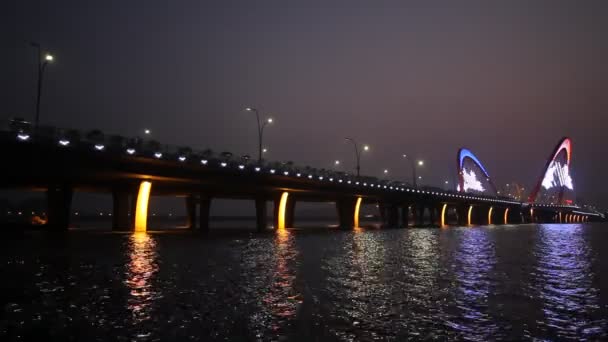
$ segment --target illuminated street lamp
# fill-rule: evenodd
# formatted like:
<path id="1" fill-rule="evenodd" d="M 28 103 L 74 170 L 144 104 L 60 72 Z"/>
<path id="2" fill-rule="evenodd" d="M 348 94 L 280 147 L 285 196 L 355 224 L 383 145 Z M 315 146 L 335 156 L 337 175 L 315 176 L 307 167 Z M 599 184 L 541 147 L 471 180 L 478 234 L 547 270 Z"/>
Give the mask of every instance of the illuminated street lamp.
<path id="1" fill-rule="evenodd" d="M 151 134 L 151 130 L 149 129 L 144 129 L 144 134 L 146 135 L 150 135 Z"/>
<path id="2" fill-rule="evenodd" d="M 44 72 L 48 63 L 53 62 L 54 58 L 51 54 L 45 54 L 43 58 L 41 47 L 39 43 L 31 42 L 30 45 L 37 49 L 37 53 L 36 57 L 38 62 L 38 70 L 37 91 L 36 110 L 34 130 L 37 131 L 39 123 L 41 94 L 42 92 L 43 76 Z"/>
<path id="3" fill-rule="evenodd" d="M 403 158 L 407 159 L 410 163 L 412 171 L 412 179 L 414 188 L 417 188 L 417 179 L 422 179 L 422 177 L 416 177 L 416 165 L 419 166 L 424 166 L 424 161 L 422 160 L 418 160 L 415 165 L 414 161 L 405 154 L 402 154 Z"/>
<path id="4" fill-rule="evenodd" d="M 250 112 L 254 112 L 256 116 L 258 129 L 258 163 L 262 163 L 262 153 L 267 151 L 266 148 L 262 149 L 263 137 L 264 128 L 269 124 L 270 124 L 274 123 L 272 118 L 268 118 L 262 122 L 260 120 L 259 111 L 255 108 L 248 107 L 244 110 Z"/>
<path id="5" fill-rule="evenodd" d="M 356 167 L 357 177 L 361 176 L 360 175 L 360 152 L 358 143 L 353 139 L 347 137 L 344 139 L 352 143 L 354 148 L 356 160 Z M 368 145 L 364 145 L 363 147 L 363 151 L 369 151 L 369 147 Z"/>

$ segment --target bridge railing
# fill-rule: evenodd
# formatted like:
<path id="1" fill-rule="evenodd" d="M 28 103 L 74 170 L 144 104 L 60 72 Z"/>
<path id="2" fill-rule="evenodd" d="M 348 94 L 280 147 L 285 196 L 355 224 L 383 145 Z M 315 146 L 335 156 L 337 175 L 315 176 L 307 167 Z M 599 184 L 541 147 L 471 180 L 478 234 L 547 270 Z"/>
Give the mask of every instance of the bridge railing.
<path id="1" fill-rule="evenodd" d="M 35 129 L 32 123 L 21 119 L 16 119 L 0 121 L 0 134 L 6 139 L 14 139 L 26 143 L 40 143 L 54 145 L 61 148 L 69 148 L 84 151 L 112 153 L 118 155 L 149 158 L 180 163 L 197 164 L 211 168 L 223 168 L 227 170 L 240 170 L 251 169 L 255 172 L 267 172 L 271 174 L 297 174 L 314 179 L 342 179 L 344 183 L 349 180 L 354 181 L 355 177 L 349 173 L 298 165 L 290 161 L 284 162 L 263 160 L 260 162 L 247 155 L 236 155 L 230 152 L 215 152 L 210 149 L 198 149 L 187 146 L 180 146 L 165 144 L 153 139 L 145 139 L 141 137 L 129 137 L 113 134 L 107 134 L 99 130 L 81 131 L 73 129 L 42 125 Z M 379 179 L 375 177 L 361 176 L 356 179 L 363 182 L 397 186 L 410 186 L 406 183 Z"/>
<path id="2" fill-rule="evenodd" d="M 229 152 L 216 153 L 209 149 L 198 149 L 185 146 L 168 145 L 152 139 L 144 139 L 140 137 L 128 137 L 112 134 L 106 134 L 99 130 L 91 130 L 87 132 L 71 129 L 42 125 L 35 129 L 31 123 L 21 119 L 13 119 L 0 122 L 0 134 L 3 139 L 12 139 L 25 143 L 47 144 L 59 148 L 74 149 L 82 152 L 95 153 L 111 153 L 118 156 L 148 158 L 193 165 L 230 172 L 244 172 L 298 177 L 315 181 L 332 182 L 339 184 L 368 187 L 378 189 L 409 191 L 423 194 L 438 195 L 474 199 L 486 198 L 500 200 L 505 202 L 516 203 L 513 199 L 506 197 L 494 197 L 477 194 L 465 194 L 430 186 L 420 186 L 415 188 L 406 182 L 367 176 L 357 176 L 344 172 L 297 165 L 291 161 L 283 162 L 263 160 L 259 162 L 246 155 L 237 156 Z"/>

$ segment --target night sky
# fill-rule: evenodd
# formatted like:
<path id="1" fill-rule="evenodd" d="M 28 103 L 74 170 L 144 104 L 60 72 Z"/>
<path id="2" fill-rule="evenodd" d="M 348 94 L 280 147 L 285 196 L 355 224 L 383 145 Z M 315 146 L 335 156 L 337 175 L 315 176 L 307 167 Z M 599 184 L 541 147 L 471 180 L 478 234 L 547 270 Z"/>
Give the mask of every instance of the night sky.
<path id="1" fill-rule="evenodd" d="M 10 0 L 2 6 L 3 44 L 0 85 L 1 119 L 17 116 L 32 119 L 35 105 L 36 56 L 28 41 L 37 41 L 55 56 L 56 62 L 46 70 L 41 119 L 44 124 L 136 136 L 149 127 L 155 139 L 165 143 L 257 155 L 255 117 L 241 109 L 254 106 L 273 116 L 276 124 L 266 129 L 267 159 L 331 169 L 334 160 L 341 159 L 344 171 L 354 169 L 353 148 L 342 139 L 348 135 L 372 147 L 362 158 L 362 174 L 380 176 L 386 167 L 392 178 L 410 180 L 409 168 L 401 156 L 404 152 L 427 162 L 419 171 L 424 183 L 443 187 L 444 180 L 455 181 L 457 148 L 468 147 L 480 158 L 498 185 L 517 180 L 529 189 L 538 178 L 547 157 L 562 135 L 573 138 L 573 176 L 578 197 L 608 208 L 606 147 L 608 114 L 608 2 L 602 1 L 301 1 L 44 1 Z"/>

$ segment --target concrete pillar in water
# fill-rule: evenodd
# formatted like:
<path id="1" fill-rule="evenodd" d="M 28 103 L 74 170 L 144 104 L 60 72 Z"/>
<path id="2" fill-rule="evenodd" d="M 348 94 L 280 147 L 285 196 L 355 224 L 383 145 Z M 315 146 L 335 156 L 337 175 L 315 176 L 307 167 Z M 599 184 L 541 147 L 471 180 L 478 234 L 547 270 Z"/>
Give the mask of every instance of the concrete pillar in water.
<path id="1" fill-rule="evenodd" d="M 429 212 L 429 217 L 430 225 L 436 225 L 436 218 L 435 207 L 432 205 L 431 204 L 428 208 Z"/>
<path id="2" fill-rule="evenodd" d="M 408 205 L 404 205 L 400 207 L 401 211 L 401 227 L 407 228 L 409 223 L 409 207 Z"/>
<path id="3" fill-rule="evenodd" d="M 295 214 L 296 200 L 293 194 L 291 194 L 288 199 L 285 210 L 285 223 L 286 227 L 291 228 L 295 227 Z"/>
<path id="4" fill-rule="evenodd" d="M 127 190 L 113 190 L 112 195 L 113 204 L 112 223 L 112 230 L 121 231 L 128 231 L 133 230 L 134 226 L 133 224 L 134 220 L 133 218 L 135 206 L 133 202 L 135 195 L 134 193 Z"/>
<path id="5" fill-rule="evenodd" d="M 199 203 L 199 228 L 200 232 L 205 233 L 209 232 L 210 209 L 211 205 L 211 197 L 201 193 Z"/>
<path id="6" fill-rule="evenodd" d="M 261 197 L 255 199 L 256 215 L 256 228 L 258 232 L 262 232 L 266 230 L 267 228 L 267 202 L 265 198 Z"/>
<path id="7" fill-rule="evenodd" d="M 73 194 L 73 189 L 68 185 L 60 185 L 48 187 L 46 194 L 47 200 L 47 216 L 48 220 L 47 224 L 50 229 L 57 230 L 67 230 L 70 222 L 70 217 L 71 205 Z"/>
<path id="8" fill-rule="evenodd" d="M 380 215 L 381 222 L 381 226 L 383 227 L 387 226 L 388 221 L 387 208 L 386 203 L 382 202 L 380 202 L 376 205 L 378 205 L 379 217 Z"/>
<path id="9" fill-rule="evenodd" d="M 340 229 L 346 229 L 348 230 L 359 227 L 359 212 L 362 198 L 346 198 L 342 198 L 336 201 L 336 206 L 338 213 L 339 221 L 339 225 Z"/>
<path id="10" fill-rule="evenodd" d="M 387 214 L 386 215 L 387 219 L 386 226 L 391 228 L 395 228 L 398 227 L 398 221 L 399 217 L 398 208 L 397 204 L 389 203 L 385 206 Z"/>
<path id="11" fill-rule="evenodd" d="M 289 192 L 282 192 L 279 196 L 274 199 L 274 229 L 283 229 L 287 228 L 287 216 L 288 204 Z"/>
<path id="12" fill-rule="evenodd" d="M 140 184 L 138 193 L 137 197 L 135 213 L 135 221 L 134 230 L 137 232 L 143 232 L 147 231 L 147 227 L 148 207 L 152 183 L 148 181 L 142 181 Z"/>
<path id="13" fill-rule="evenodd" d="M 457 207 L 458 225 L 460 226 L 464 226 L 468 225 L 468 214 L 469 206 L 465 205 L 460 205 Z"/>
<path id="14" fill-rule="evenodd" d="M 190 194 L 189 195 L 185 197 L 186 212 L 187 216 L 187 220 L 186 225 L 188 229 L 196 229 L 197 223 L 196 214 L 196 199 L 194 195 Z"/>

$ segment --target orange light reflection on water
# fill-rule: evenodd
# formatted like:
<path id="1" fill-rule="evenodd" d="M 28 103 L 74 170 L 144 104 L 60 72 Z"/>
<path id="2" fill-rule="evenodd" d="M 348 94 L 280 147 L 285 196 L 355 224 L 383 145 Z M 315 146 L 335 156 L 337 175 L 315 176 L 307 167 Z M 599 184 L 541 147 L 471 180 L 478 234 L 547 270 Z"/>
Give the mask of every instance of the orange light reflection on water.
<path id="1" fill-rule="evenodd" d="M 129 238 L 129 253 L 130 261 L 127 266 L 125 283 L 130 290 L 130 296 L 127 301 L 127 307 L 132 313 L 133 320 L 136 324 L 151 318 L 151 306 L 155 299 L 161 296 L 150 282 L 158 270 L 157 257 L 157 248 L 155 239 L 144 232 L 136 232 Z"/>
<path id="2" fill-rule="evenodd" d="M 270 323 L 270 329 L 274 331 L 280 330 L 286 320 L 290 320 L 295 318 L 299 306 L 302 302 L 302 295 L 294 288 L 295 276 L 295 270 L 293 264 L 297 255 L 297 251 L 294 242 L 293 232 L 286 229 L 280 229 L 276 231 L 275 242 L 275 267 L 273 275 L 273 282 L 271 287 L 262 300 L 264 304 L 274 318 Z"/>

